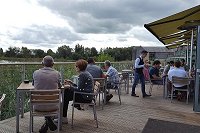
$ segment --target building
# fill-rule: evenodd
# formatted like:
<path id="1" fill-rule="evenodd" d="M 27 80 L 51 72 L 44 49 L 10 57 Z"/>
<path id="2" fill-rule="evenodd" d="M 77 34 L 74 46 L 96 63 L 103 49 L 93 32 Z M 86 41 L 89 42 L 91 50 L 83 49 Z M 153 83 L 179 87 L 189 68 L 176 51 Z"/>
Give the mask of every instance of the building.
<path id="1" fill-rule="evenodd" d="M 139 56 L 141 51 L 144 50 L 148 51 L 148 54 L 146 58 L 144 59 L 147 60 L 153 61 L 157 59 L 161 61 L 162 65 L 165 65 L 166 59 L 170 57 L 173 57 L 174 55 L 175 50 L 173 49 L 167 49 L 167 48 L 162 46 L 158 47 L 149 47 L 143 46 L 145 47 L 139 46 L 135 46 L 134 48 L 133 46 L 132 55 L 132 59 L 134 60 Z"/>

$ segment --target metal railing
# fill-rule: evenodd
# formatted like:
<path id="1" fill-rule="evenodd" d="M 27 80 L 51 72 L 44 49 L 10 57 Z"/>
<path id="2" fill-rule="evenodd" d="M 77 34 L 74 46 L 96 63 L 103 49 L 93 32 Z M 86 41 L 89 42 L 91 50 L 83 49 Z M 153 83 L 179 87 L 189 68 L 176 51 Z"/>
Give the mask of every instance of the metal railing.
<path id="1" fill-rule="evenodd" d="M 20 83 L 26 79 L 32 81 L 32 75 L 34 71 L 43 67 L 41 63 L 42 62 L 20 62 L 18 63 L 0 63 L 0 95 L 4 93 L 7 95 L 4 106 L 2 109 L 2 114 L 1 118 L 4 119 L 9 118 L 15 116 L 15 109 L 16 89 L 20 84 Z M 54 69 L 55 69 L 60 72 L 62 77 L 62 81 L 67 78 L 70 79 L 72 76 L 77 74 L 74 68 L 74 63 L 76 62 L 55 62 L 54 65 Z M 124 69 L 131 69 L 132 67 L 132 62 L 112 62 L 112 66 L 116 68 L 119 72 L 120 71 Z M 27 95 L 25 98 L 25 111 L 28 111 L 28 105 L 27 101 L 28 101 Z M 105 64 L 102 62 L 97 62 L 95 63 L 101 67 Z"/>

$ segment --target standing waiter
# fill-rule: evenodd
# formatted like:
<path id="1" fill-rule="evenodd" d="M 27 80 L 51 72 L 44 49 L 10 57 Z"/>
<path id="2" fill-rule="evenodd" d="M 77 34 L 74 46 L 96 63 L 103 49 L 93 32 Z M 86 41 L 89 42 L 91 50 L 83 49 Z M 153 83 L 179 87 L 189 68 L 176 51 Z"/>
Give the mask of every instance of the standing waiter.
<path id="1" fill-rule="evenodd" d="M 136 58 L 135 63 L 135 67 L 134 82 L 132 88 L 132 92 L 131 96 L 138 97 L 140 96 L 136 95 L 135 90 L 135 88 L 139 81 L 140 79 L 141 85 L 141 89 L 143 97 L 143 98 L 148 96 L 152 96 L 147 94 L 146 95 L 145 88 L 145 80 L 143 72 L 144 64 L 143 60 L 147 55 L 148 52 L 144 50 L 143 50 L 138 58 Z"/>

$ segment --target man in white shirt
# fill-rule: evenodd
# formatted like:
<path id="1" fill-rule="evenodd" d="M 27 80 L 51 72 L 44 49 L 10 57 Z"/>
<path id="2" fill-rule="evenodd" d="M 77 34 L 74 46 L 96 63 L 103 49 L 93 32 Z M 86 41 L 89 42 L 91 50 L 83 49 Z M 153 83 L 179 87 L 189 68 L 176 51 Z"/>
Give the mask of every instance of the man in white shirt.
<path id="1" fill-rule="evenodd" d="M 188 77 L 187 72 L 185 70 L 181 69 L 181 62 L 180 61 L 176 61 L 175 64 L 175 68 L 170 70 L 169 70 L 168 74 L 168 78 L 172 83 L 172 76 L 181 77 Z M 183 89 L 187 87 L 186 84 L 174 83 L 173 85 L 178 88 L 183 88 Z"/>

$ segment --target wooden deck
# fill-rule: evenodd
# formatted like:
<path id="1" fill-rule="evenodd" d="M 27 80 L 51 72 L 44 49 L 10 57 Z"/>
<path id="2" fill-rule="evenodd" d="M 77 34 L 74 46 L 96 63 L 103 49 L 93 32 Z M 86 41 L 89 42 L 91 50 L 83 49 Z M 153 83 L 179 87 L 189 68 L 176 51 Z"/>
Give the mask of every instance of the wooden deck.
<path id="1" fill-rule="evenodd" d="M 75 114 L 74 129 L 71 128 L 71 107 L 69 107 L 68 119 L 69 123 L 67 124 L 63 124 L 63 129 L 61 133 L 69 132 L 68 133 L 74 132 L 79 133 L 85 132 L 84 133 L 96 132 L 103 133 L 107 132 L 112 133 L 141 133 L 148 119 L 151 118 L 176 122 L 200 126 L 200 114 L 193 112 L 193 105 L 191 99 L 188 105 L 183 101 L 178 101 L 174 99 L 172 104 L 169 99 L 162 99 L 162 91 L 163 93 L 162 87 L 154 87 L 152 97 L 145 98 L 139 97 L 140 98 L 130 96 L 130 94 L 126 94 L 122 89 L 122 95 L 121 97 L 122 101 L 122 105 L 120 105 L 118 100 L 118 96 L 113 92 L 114 96 L 109 103 L 105 106 L 103 111 L 101 107 L 97 106 L 97 112 L 99 124 L 99 128 L 96 128 L 95 122 L 93 119 L 92 109 L 89 107 L 84 111 L 75 110 Z M 0 133 L 15 133 L 15 117 L 2 121 L 0 121 Z M 25 113 L 25 118 L 20 119 L 20 132 L 27 133 L 29 128 L 29 113 Z M 44 121 L 44 118 L 34 117 L 34 132 L 37 132 Z M 139 84 L 137 90 L 137 94 L 141 95 L 140 86 Z M 147 85 L 146 90 L 150 87 Z M 130 89 L 131 91 L 131 84 Z"/>

